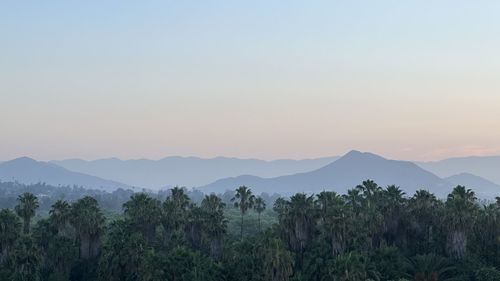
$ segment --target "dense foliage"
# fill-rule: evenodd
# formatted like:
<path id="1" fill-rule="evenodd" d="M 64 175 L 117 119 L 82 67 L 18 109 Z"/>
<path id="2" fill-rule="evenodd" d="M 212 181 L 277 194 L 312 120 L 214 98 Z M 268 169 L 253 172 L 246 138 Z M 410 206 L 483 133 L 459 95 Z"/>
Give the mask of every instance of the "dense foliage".
<path id="1" fill-rule="evenodd" d="M 128 193 L 128 200 L 122 203 L 123 212 L 114 216 L 105 215 L 100 204 L 103 197 L 89 195 L 73 200 L 54 200 L 47 215 L 34 220 L 44 198 L 29 192 L 18 194 L 14 206 L 0 210 L 0 280 L 107 280 L 176 280 L 232 280 L 253 281 L 310 280 L 314 281 L 333 280 L 345 281 L 386 280 L 410 280 L 427 281 L 450 280 L 500 280 L 500 202 L 479 204 L 473 191 L 458 185 L 445 200 L 440 200 L 427 191 L 421 190 L 408 197 L 396 186 L 381 187 L 372 181 L 366 181 L 342 195 L 328 191 L 313 195 L 299 193 L 287 198 L 279 198 L 271 202 L 253 194 L 249 187 L 238 187 L 229 199 L 226 195 L 207 195 L 194 201 L 183 188 L 174 188 L 163 195 L 144 193 Z"/>

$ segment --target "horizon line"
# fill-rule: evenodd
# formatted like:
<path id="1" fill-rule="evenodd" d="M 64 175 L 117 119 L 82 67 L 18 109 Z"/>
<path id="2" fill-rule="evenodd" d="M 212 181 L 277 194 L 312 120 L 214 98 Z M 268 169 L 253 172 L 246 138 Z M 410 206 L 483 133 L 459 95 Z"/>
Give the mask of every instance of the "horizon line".
<path id="1" fill-rule="evenodd" d="M 38 159 L 35 157 L 25 155 L 9 159 L 4 159 L 0 160 L 0 163 L 12 161 L 17 159 L 26 158 L 41 162 L 56 162 L 76 160 L 91 162 L 107 160 L 132 161 L 160 161 L 171 158 L 176 158 L 187 159 L 192 158 L 202 160 L 230 159 L 239 160 L 248 160 L 268 162 L 287 161 L 301 161 L 316 160 L 330 158 L 340 158 L 352 152 L 369 153 L 391 160 L 405 161 L 417 163 L 433 163 L 454 159 L 473 158 L 477 158 L 500 157 L 500 154 L 480 155 L 475 154 L 463 156 L 453 156 L 431 160 L 418 160 L 394 158 L 389 158 L 381 154 L 368 151 L 364 151 L 353 149 L 339 155 L 324 156 L 300 158 L 286 158 L 264 159 L 252 157 L 247 157 L 227 156 L 221 155 L 210 157 L 205 157 L 193 155 L 170 155 L 155 159 L 156 158 L 122 158 L 114 156 L 89 159 L 91 158 L 80 158 L 76 157 L 53 159 Z"/>

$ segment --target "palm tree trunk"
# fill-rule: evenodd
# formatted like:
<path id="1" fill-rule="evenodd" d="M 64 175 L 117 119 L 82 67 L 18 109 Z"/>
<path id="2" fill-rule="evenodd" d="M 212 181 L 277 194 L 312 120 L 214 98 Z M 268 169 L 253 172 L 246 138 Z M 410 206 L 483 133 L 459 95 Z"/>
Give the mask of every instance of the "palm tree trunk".
<path id="1" fill-rule="evenodd" d="M 1 251 L 0 256 L 0 263 L 3 263 L 7 257 L 8 255 L 8 251 L 7 247 L 9 246 L 5 245 L 4 245 Z"/>
<path id="2" fill-rule="evenodd" d="M 451 255 L 456 258 L 461 259 L 465 256 L 467 245 L 467 236 L 464 231 L 456 230 L 449 235 L 449 247 L 450 255 Z"/>
<path id="3" fill-rule="evenodd" d="M 259 211 L 258 216 L 259 230 L 259 234 L 261 231 L 261 214 Z"/>
<path id="4" fill-rule="evenodd" d="M 243 213 L 241 213 L 241 222 L 240 237 L 241 241 L 243 238 L 243 221 L 244 223 L 243 218 Z"/>
<path id="5" fill-rule="evenodd" d="M 213 237 L 210 244 L 210 254 L 213 260 L 218 261 L 220 261 L 221 257 L 222 239 L 221 237 Z"/>
<path id="6" fill-rule="evenodd" d="M 88 259 L 90 256 L 90 235 L 84 234 L 80 234 L 80 258 L 83 259 Z"/>
<path id="7" fill-rule="evenodd" d="M 29 234 L 30 226 L 30 219 L 28 218 L 27 217 L 24 221 L 24 234 Z"/>

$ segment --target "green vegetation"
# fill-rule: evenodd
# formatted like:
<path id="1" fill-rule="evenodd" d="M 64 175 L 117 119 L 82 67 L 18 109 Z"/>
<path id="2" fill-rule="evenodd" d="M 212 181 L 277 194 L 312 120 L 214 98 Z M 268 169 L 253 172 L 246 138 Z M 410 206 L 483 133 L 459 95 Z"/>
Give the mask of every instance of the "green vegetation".
<path id="1" fill-rule="evenodd" d="M 372 181 L 366 181 L 343 195 L 327 191 L 314 195 L 298 193 L 288 198 L 279 198 L 271 202 L 253 194 L 249 187 L 239 187 L 229 196 L 190 194 L 183 188 L 174 188 L 167 192 L 158 194 L 121 191 L 113 195 L 96 192 L 73 200 L 64 200 L 55 196 L 37 196 L 26 190 L 40 187 L 21 186 L 14 205 L 0 210 L 0 280 L 30 280 L 43 281 L 88 280 L 93 281 L 136 280 L 143 281 L 164 280 L 187 281 L 196 280 L 289 281 L 324 281 L 406 280 L 429 281 L 452 280 L 500 281 L 500 201 L 480 205 L 473 191 L 458 185 L 445 200 L 440 200 L 426 190 L 420 190 L 409 198 L 396 186 L 381 187 Z M 113 207 L 123 194 L 128 194 L 127 200 L 121 201 L 123 212 L 101 206 L 102 201 Z M 43 216 L 35 216 L 46 205 L 48 200 L 52 204 Z M 7 189 L 0 189 L 0 198 L 10 198 Z M 58 191 L 49 187 L 47 193 Z"/>

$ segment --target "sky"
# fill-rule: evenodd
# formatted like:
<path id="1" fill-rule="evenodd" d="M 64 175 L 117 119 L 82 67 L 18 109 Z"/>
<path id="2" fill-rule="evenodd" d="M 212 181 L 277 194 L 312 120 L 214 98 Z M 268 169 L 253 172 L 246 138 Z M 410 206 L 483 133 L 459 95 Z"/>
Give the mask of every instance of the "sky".
<path id="1" fill-rule="evenodd" d="M 170 155 L 210 157 L 221 156 L 268 159 L 289 158 L 296 159 L 340 155 L 352 149 L 374 152 L 393 159 L 434 160 L 456 156 L 500 154 L 500 1 L 463 1 L 457 0 L 427 1 L 332 1 L 257 0 L 247 1 L 111 1 L 29 1 L 7 0 L 0 2 L 0 161 L 27 155 L 41 160 L 74 158 L 93 159 L 109 157 L 158 159 Z"/>

